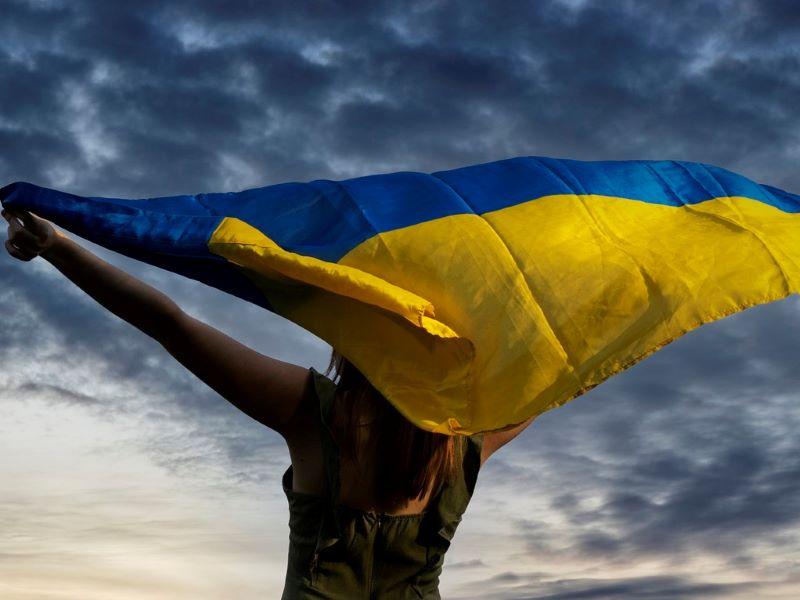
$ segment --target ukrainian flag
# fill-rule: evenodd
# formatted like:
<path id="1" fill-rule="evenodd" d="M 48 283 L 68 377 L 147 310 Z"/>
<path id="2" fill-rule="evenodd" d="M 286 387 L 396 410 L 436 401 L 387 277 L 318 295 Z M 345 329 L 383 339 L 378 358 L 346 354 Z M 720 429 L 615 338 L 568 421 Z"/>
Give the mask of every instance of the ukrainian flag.
<path id="1" fill-rule="evenodd" d="M 434 173 L 400 172 L 333 181 L 282 184 L 241 191 L 140 199 L 82 197 L 21 182 L 0 189 L 3 206 L 29 210 L 82 237 L 117 252 L 203 282 L 280 314 L 325 340 L 351 360 L 400 412 L 420 427 L 436 432 L 467 434 L 504 428 L 567 402 L 691 330 L 754 305 L 776 301 L 800 290 L 800 197 L 711 165 L 674 161 L 619 161 L 587 162 L 537 157 L 520 157 Z"/>

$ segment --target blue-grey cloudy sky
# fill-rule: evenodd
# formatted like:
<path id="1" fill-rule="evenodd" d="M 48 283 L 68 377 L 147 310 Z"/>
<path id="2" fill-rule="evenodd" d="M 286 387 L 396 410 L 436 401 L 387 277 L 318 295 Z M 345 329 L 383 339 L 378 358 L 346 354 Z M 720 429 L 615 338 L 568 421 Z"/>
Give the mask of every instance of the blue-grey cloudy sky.
<path id="1" fill-rule="evenodd" d="M 1 0 L 0 30 L 0 183 L 23 180 L 84 195 L 135 197 L 243 189 L 291 180 L 334 179 L 398 170 L 434 171 L 521 154 L 588 159 L 684 159 L 716 164 L 788 190 L 800 192 L 800 6 L 792 0 L 459 2 L 312 2 Z M 487 463 L 445 563 L 442 596 L 456 599 L 596 599 L 797 598 L 800 590 L 800 303 L 796 296 L 705 325 L 562 408 L 549 412 Z M 94 303 L 41 258 L 24 264 L 4 254 L 0 259 L 0 597 L 8 600 L 277 598 L 282 587 L 288 543 L 288 510 L 278 479 L 290 460 L 280 437 L 241 414 L 182 368 L 158 344 Z M 170 294 L 185 310 L 270 355 L 321 370 L 326 365 L 330 347 L 290 322 L 204 285 L 117 255 L 80 239 L 97 254 Z"/>

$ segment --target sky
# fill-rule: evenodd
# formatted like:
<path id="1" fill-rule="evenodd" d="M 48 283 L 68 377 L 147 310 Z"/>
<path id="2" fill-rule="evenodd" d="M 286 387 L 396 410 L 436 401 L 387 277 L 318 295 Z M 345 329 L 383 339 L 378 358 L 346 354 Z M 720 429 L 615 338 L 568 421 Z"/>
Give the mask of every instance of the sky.
<path id="1" fill-rule="evenodd" d="M 675 159 L 711 163 L 790 191 L 800 192 L 800 9 L 793 0 L 458 2 L 313 2 L 0 0 L 0 182 L 26 181 L 83 195 L 133 198 L 244 189 L 277 183 L 408 170 L 431 172 L 524 154 L 581 159 Z M 535 423 L 487 462 L 446 559 L 440 587 L 443 597 L 455 600 L 796 598 L 800 592 L 800 301 L 796 295 L 701 327 Z M 98 305 L 41 258 L 24 263 L 2 254 L 0 272 L 0 597 L 7 600 L 276 598 L 282 589 L 288 546 L 288 506 L 279 481 L 290 459 L 281 437 L 239 412 L 177 363 L 159 344 Z M 331 347 L 293 323 L 215 289 L 111 252 L 77 237 L 86 248 L 168 294 L 186 311 L 268 355 L 321 371 L 326 366 Z"/>

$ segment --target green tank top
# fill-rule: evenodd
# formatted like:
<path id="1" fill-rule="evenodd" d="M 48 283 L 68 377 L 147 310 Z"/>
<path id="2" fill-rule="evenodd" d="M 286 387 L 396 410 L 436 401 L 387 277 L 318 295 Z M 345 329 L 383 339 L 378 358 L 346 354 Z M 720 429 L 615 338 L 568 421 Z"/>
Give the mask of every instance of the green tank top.
<path id="1" fill-rule="evenodd" d="M 283 474 L 282 483 L 290 508 L 288 565 L 282 600 L 306 599 L 310 598 L 338 600 L 377 599 L 440 599 L 438 585 L 444 557 L 473 493 L 479 469 L 483 435 L 461 436 L 463 462 L 456 481 L 443 484 L 422 513 L 409 515 L 391 515 L 359 510 L 339 504 L 339 451 L 329 426 L 336 384 L 311 367 L 315 388 L 320 404 L 320 426 L 326 478 L 326 496 L 320 496 L 292 491 L 292 466 Z"/>

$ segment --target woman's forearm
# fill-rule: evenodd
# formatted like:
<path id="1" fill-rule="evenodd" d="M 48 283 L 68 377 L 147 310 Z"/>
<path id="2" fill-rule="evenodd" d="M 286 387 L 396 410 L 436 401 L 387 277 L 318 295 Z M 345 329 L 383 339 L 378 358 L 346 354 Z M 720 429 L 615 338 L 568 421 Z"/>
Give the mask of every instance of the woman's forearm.
<path id="1" fill-rule="evenodd" d="M 44 258 L 81 289 L 110 311 L 152 337 L 158 339 L 159 331 L 163 332 L 163 325 L 180 313 L 180 309 L 168 296 L 151 286 L 103 260 L 68 237 L 59 235 L 58 239 L 45 251 L 39 255 Z"/>

